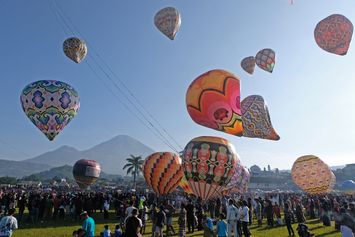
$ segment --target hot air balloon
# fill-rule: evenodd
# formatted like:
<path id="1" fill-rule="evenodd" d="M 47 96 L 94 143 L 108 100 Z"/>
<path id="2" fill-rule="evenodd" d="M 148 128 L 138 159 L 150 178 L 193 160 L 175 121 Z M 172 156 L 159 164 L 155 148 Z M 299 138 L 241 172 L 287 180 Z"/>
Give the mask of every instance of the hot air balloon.
<path id="1" fill-rule="evenodd" d="M 193 194 L 193 192 L 189 185 L 188 181 L 186 180 L 185 176 L 183 176 L 179 184 L 179 185 L 183 190 L 185 193 L 189 194 Z"/>
<path id="2" fill-rule="evenodd" d="M 238 157 L 234 147 L 228 140 L 217 137 L 201 136 L 193 139 L 187 144 L 184 150 L 184 158 L 183 163 L 185 176 L 189 184 L 195 195 L 199 197 L 203 200 L 206 200 L 212 197 L 217 192 L 221 193 L 229 182 L 233 175 L 238 161 Z"/>
<path id="3" fill-rule="evenodd" d="M 291 172 L 292 179 L 299 188 L 306 192 L 310 194 L 322 194 L 329 193 L 333 189 L 335 182 L 335 177 L 328 165 L 324 163 L 321 159 L 313 155 L 308 155 L 298 158 L 294 163 Z"/>
<path id="4" fill-rule="evenodd" d="M 349 48 L 352 37 L 353 31 L 353 25 L 349 19 L 342 15 L 338 14 L 333 14 L 324 19 L 318 23 L 314 31 L 314 35 L 317 45 L 324 50 L 330 53 L 341 55 L 346 55 Z"/>
<path id="5" fill-rule="evenodd" d="M 252 75 L 254 72 L 256 61 L 255 63 L 255 58 L 252 56 L 244 58 L 241 62 L 241 67 L 248 73 Z"/>
<path id="6" fill-rule="evenodd" d="M 355 194 L 355 182 L 352 180 L 347 180 L 343 182 L 341 186 L 341 189 L 346 193 L 351 194 Z"/>
<path id="7" fill-rule="evenodd" d="M 101 172 L 101 168 L 98 162 L 94 160 L 79 159 L 74 165 L 73 168 L 73 175 L 76 181 L 80 188 L 84 189 L 93 184 L 94 184 L 99 177 Z"/>
<path id="8" fill-rule="evenodd" d="M 241 106 L 243 127 L 243 136 L 247 137 L 256 138 L 260 138 L 272 140 L 279 140 L 280 138 L 273 127 L 271 121 L 269 113 L 268 108 L 262 96 L 256 95 L 252 95 L 247 97 L 241 102 Z"/>
<path id="9" fill-rule="evenodd" d="M 175 39 L 176 35 L 179 30 L 181 23 L 181 19 L 180 14 L 177 9 L 176 9 L 172 7 L 166 7 L 157 12 L 154 18 L 154 23 L 157 28 L 165 35 L 170 39 L 173 40 Z"/>
<path id="10" fill-rule="evenodd" d="M 255 57 L 255 61 L 257 65 L 257 66 L 266 71 L 272 73 L 275 65 L 275 53 L 272 49 L 268 48 L 267 48 L 259 51 Z"/>
<path id="11" fill-rule="evenodd" d="M 79 109 L 80 105 L 78 93 L 76 92 L 74 88 L 64 82 L 51 80 L 43 80 L 34 82 L 26 86 L 23 90 L 20 98 L 23 110 L 27 116 L 37 128 L 41 130 L 51 142 L 56 137 L 75 116 Z"/>
<path id="12" fill-rule="evenodd" d="M 166 195 L 174 191 L 179 184 L 184 174 L 182 165 L 182 161 L 180 157 L 174 153 L 168 152 L 156 152 L 146 158 L 143 165 L 143 172 L 146 183 L 153 189 L 156 194 L 161 195 Z"/>
<path id="13" fill-rule="evenodd" d="M 63 50 L 66 56 L 72 60 L 77 63 L 80 63 L 85 57 L 87 53 L 87 47 L 85 42 L 78 38 L 73 37 L 66 39 L 63 43 Z"/>
<path id="14" fill-rule="evenodd" d="M 230 182 L 227 186 L 225 190 L 226 192 L 224 193 L 228 194 L 237 193 L 242 194 L 247 192 L 249 183 L 250 181 L 250 174 L 247 168 L 241 165 L 238 166 L 240 167 L 236 169 L 236 172 L 232 178 Z"/>
<path id="15" fill-rule="evenodd" d="M 187 91 L 186 100 L 187 109 L 190 116 L 197 124 L 234 135 L 241 136 L 242 134 L 242 122 L 240 106 L 240 79 L 233 75 L 233 74 L 223 70 L 211 70 L 201 75 L 192 82 Z"/>

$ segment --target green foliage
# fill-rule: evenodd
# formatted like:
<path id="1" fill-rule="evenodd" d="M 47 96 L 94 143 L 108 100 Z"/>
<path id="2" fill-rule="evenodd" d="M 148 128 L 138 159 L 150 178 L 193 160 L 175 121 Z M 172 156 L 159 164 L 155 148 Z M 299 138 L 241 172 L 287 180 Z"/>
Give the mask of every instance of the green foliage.
<path id="1" fill-rule="evenodd" d="M 0 184 L 5 184 L 16 185 L 17 181 L 17 178 L 5 176 L 6 177 L 0 177 Z"/>

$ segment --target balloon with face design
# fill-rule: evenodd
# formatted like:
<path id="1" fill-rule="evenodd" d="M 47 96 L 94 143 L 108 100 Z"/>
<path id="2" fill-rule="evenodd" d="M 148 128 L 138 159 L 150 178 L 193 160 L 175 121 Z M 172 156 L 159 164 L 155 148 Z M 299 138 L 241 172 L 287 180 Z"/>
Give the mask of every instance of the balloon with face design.
<path id="1" fill-rule="evenodd" d="M 24 88 L 20 97 L 23 110 L 32 123 L 45 134 L 47 138 L 51 141 L 55 138 L 76 115 L 79 109 L 80 105 L 78 93 L 76 92 L 74 88 L 64 82 L 51 80 L 42 80 L 31 83 Z"/>
<path id="2" fill-rule="evenodd" d="M 238 136 L 242 136 L 242 122 L 240 104 L 240 80 L 232 74 L 224 70 L 211 70 L 201 75 L 192 82 L 187 91 L 186 98 L 186 104 L 189 115 L 197 124 L 223 132 Z"/>
<path id="3" fill-rule="evenodd" d="M 190 187 L 196 196 L 200 197 L 203 201 L 213 197 L 217 192 L 221 193 L 232 177 L 234 173 L 238 161 L 238 157 L 234 147 L 228 140 L 222 138 L 216 137 L 202 136 L 204 137 L 198 137 L 190 141 L 186 146 L 184 150 L 183 160 L 183 164 L 185 175 Z"/>

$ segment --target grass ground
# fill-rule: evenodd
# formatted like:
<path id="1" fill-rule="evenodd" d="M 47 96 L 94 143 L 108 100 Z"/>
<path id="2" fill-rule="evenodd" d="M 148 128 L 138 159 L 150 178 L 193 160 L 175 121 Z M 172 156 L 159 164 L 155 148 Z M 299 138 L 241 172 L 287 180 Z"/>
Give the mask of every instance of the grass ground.
<path id="1" fill-rule="evenodd" d="M 14 231 L 13 237 L 71 237 L 73 230 L 79 229 L 81 225 L 81 221 L 63 220 L 59 220 L 55 221 L 51 220 L 49 221 L 44 221 L 43 223 L 39 223 L 35 225 L 20 223 L 19 230 Z M 287 237 L 288 235 L 287 229 L 285 226 L 277 227 L 269 229 L 265 225 L 262 227 L 258 227 L 253 224 L 250 228 L 252 233 L 252 237 Z M 337 231 L 335 231 L 333 222 L 331 227 L 325 227 L 317 220 L 309 220 L 307 223 L 312 233 L 314 233 L 316 237 L 339 237 L 342 235 Z M 102 231 L 105 224 L 108 224 L 112 231 L 117 223 L 115 219 L 103 220 L 103 215 L 99 213 L 92 215 L 96 222 L 96 236 L 100 236 L 100 232 Z M 149 221 L 147 224 L 145 237 L 151 237 L 151 224 Z M 186 235 L 189 237 L 194 237 L 203 236 L 202 231 L 191 234 Z M 177 221 L 178 220 L 174 219 L 174 227 L 177 232 L 178 230 Z M 295 223 L 293 226 L 296 234 L 296 229 L 297 225 Z"/>

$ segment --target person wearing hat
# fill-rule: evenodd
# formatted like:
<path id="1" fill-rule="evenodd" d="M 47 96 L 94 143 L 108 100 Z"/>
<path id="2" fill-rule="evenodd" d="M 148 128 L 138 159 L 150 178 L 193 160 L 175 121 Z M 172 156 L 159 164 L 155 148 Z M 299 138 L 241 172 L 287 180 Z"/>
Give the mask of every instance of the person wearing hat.
<path id="1" fill-rule="evenodd" d="M 85 232 L 85 235 L 82 237 L 94 237 L 95 235 L 95 223 L 94 219 L 89 216 L 87 212 L 88 211 L 83 211 L 80 216 L 84 219 L 83 226 L 82 224 L 82 228 Z"/>

